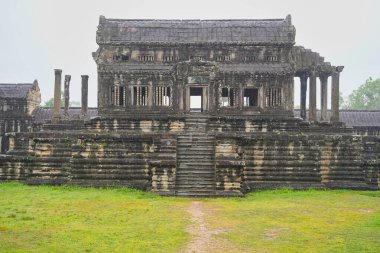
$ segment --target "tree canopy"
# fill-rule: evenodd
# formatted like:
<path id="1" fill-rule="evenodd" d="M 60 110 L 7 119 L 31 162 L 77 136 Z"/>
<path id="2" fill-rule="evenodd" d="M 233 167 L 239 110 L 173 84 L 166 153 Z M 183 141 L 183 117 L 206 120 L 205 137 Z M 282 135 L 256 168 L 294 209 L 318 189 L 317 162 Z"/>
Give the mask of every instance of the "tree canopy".
<path id="1" fill-rule="evenodd" d="M 54 107 L 54 98 L 51 98 L 45 102 L 42 106 L 43 107 L 51 108 Z M 70 107 L 76 106 L 80 106 L 80 102 L 76 101 L 70 101 L 69 104 Z M 61 92 L 61 107 L 64 107 L 64 101 L 63 92 Z"/>
<path id="2" fill-rule="evenodd" d="M 368 80 L 357 89 L 355 90 L 349 95 L 347 103 L 345 107 L 348 109 L 356 109 L 375 110 L 379 110 L 380 108 L 380 79 L 372 80 L 374 79 L 370 78 Z"/>

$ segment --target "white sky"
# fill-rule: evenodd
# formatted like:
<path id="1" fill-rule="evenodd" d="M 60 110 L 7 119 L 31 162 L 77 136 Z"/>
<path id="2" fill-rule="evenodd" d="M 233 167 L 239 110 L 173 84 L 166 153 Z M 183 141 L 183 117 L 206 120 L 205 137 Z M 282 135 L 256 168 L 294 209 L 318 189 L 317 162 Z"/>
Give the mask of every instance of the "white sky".
<path id="1" fill-rule="evenodd" d="M 96 31 L 100 14 L 110 18 L 122 18 L 199 19 L 284 18 L 288 14 L 292 15 L 293 23 L 297 29 L 296 43 L 319 53 L 334 65 L 344 65 L 345 68 L 341 75 L 341 90 L 345 96 L 364 82 L 369 77 L 380 78 L 380 1 L 372 0 L 349 1 L 339 0 L 316 0 L 312 1 L 300 0 L 259 0 L 210 1 L 204 0 L 141 0 L 137 1 L 127 0 L 81 0 L 0 0 L 0 83 L 32 82 L 34 79 L 38 79 L 42 93 L 42 100 L 46 101 L 53 96 L 54 74 L 53 68 L 63 69 L 63 75 L 71 74 L 71 100 L 80 101 L 81 74 L 89 74 L 89 106 L 97 106 L 97 82 L 96 65 L 91 56 L 91 52 L 96 51 L 97 47 L 95 40 Z M 299 91 L 298 79 L 294 88 Z M 299 103 L 297 98 L 295 104 Z"/>

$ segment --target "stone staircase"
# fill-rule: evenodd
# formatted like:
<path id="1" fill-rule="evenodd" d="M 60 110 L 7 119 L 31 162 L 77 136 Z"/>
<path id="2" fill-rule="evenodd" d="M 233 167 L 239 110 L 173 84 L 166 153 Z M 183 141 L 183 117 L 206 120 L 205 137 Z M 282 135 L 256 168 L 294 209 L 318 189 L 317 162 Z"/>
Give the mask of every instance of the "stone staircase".
<path id="1" fill-rule="evenodd" d="M 207 122 L 207 118 L 193 116 L 186 119 L 186 124 L 187 132 L 178 135 L 177 144 L 177 164 L 176 187 L 176 196 L 193 197 L 210 197 L 215 196 L 215 146 L 215 136 L 206 132 Z"/>

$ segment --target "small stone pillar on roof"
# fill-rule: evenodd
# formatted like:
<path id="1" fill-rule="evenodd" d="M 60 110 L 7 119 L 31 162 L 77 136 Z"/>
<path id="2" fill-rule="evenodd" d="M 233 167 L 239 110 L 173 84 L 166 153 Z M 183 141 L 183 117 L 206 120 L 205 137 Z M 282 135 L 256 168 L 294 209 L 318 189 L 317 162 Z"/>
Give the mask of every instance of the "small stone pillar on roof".
<path id="1" fill-rule="evenodd" d="M 61 78 L 62 70 L 60 69 L 55 69 L 55 77 L 54 96 L 54 102 L 53 119 L 52 117 L 53 122 L 57 122 L 59 121 L 61 117 L 60 113 L 61 101 Z"/>
<path id="2" fill-rule="evenodd" d="M 89 76 L 87 75 L 81 75 L 82 81 L 82 88 L 81 105 L 81 116 L 84 118 L 86 118 L 88 114 L 88 80 Z"/>
<path id="3" fill-rule="evenodd" d="M 71 77 L 71 75 L 65 75 L 64 88 L 64 115 L 66 119 L 69 119 L 69 111 L 68 113 L 69 107 L 69 100 L 70 98 L 69 89 Z"/>

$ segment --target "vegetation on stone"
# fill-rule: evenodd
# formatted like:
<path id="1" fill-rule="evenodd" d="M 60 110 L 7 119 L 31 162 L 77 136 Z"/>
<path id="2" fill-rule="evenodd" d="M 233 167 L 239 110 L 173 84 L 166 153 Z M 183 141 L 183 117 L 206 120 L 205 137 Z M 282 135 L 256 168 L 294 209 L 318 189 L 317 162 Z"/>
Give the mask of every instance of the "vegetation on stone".
<path id="1" fill-rule="evenodd" d="M 242 198 L 216 199 L 198 199 L 166 198 L 130 189 L 97 189 L 91 188 L 43 186 L 33 187 L 15 183 L 1 183 L 0 190 L 0 252 L 183 252 L 195 243 L 193 233 L 189 232 L 189 227 L 198 230 L 189 209 L 196 202 L 200 202 L 201 210 L 192 211 L 202 215 L 202 228 L 210 232 L 206 245 L 196 245 L 206 252 L 377 252 L 380 247 L 380 192 L 339 190 L 329 191 L 308 190 L 304 191 L 278 190 L 253 192 Z"/>

